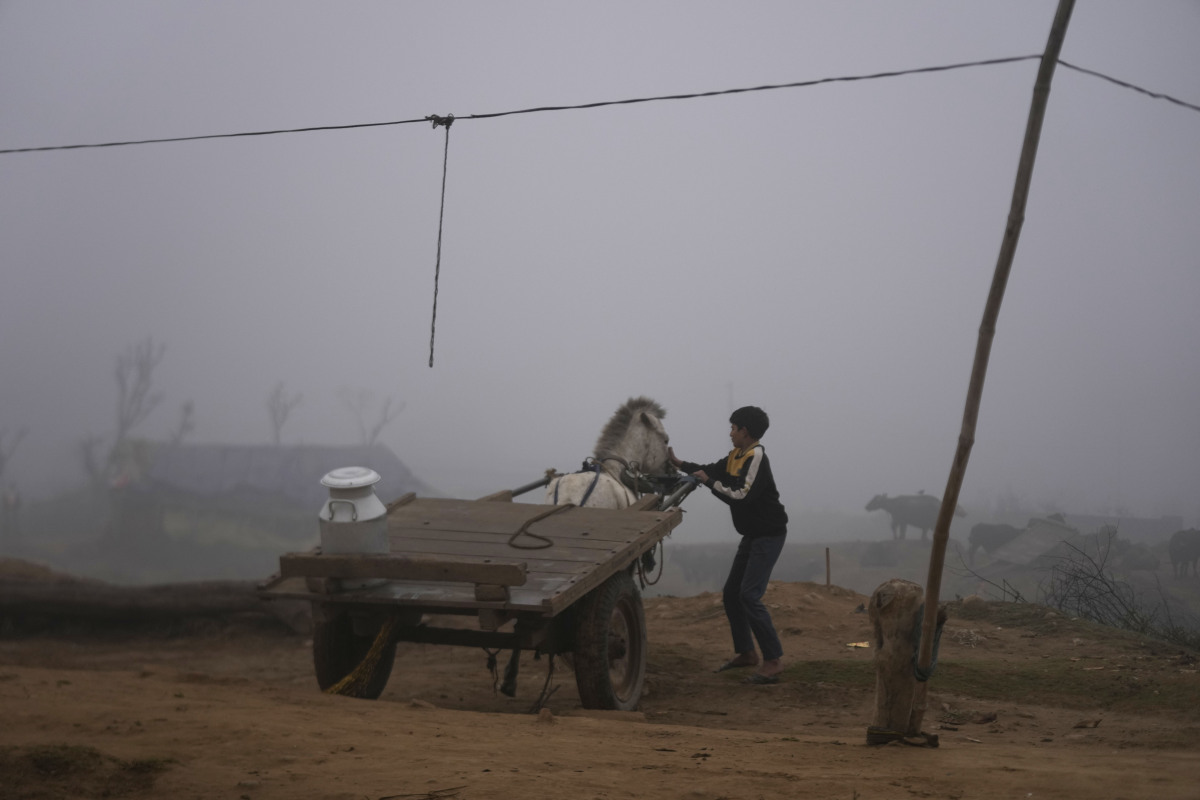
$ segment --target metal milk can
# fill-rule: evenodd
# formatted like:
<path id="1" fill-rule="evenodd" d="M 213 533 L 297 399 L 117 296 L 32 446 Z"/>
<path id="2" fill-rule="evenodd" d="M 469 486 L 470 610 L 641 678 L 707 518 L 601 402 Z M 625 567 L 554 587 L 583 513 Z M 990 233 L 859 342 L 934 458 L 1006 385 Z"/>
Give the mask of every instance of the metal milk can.
<path id="1" fill-rule="evenodd" d="M 370 468 L 353 466 L 336 469 L 324 475 L 320 482 L 329 489 L 329 499 L 324 502 L 318 514 L 321 547 L 324 554 L 387 554 L 390 550 L 388 535 L 386 506 L 376 495 L 372 487 L 382 477 Z M 364 588 L 387 582 L 383 579 L 341 580 L 342 589 Z"/>

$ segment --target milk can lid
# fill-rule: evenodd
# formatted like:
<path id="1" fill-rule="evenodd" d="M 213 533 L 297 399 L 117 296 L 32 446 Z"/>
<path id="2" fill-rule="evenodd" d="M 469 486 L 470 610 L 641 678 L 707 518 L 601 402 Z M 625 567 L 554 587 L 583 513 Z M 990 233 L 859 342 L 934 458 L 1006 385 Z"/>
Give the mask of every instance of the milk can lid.
<path id="1" fill-rule="evenodd" d="M 321 480 L 321 484 L 329 488 L 344 489 L 360 488 L 370 486 L 381 480 L 381 476 L 373 470 L 365 467 L 351 466 L 336 469 L 326 474 Z"/>

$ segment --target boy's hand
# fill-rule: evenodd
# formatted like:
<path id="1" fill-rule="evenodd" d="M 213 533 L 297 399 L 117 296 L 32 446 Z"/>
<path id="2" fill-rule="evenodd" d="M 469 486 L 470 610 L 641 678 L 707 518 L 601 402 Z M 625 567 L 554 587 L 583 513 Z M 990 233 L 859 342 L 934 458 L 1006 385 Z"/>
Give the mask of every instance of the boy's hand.
<path id="1" fill-rule="evenodd" d="M 697 478 L 701 483 L 707 485 L 709 479 L 707 475 L 703 470 L 699 470 L 699 471 L 692 473 L 693 477 Z"/>

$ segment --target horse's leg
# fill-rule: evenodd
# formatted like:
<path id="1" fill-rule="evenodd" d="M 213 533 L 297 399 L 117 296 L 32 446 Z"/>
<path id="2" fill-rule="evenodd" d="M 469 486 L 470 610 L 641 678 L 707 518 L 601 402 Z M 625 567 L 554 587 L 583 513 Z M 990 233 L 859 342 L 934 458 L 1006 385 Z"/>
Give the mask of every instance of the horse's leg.
<path id="1" fill-rule="evenodd" d="M 521 647 L 514 647 L 511 653 L 510 658 L 506 666 L 503 679 L 500 688 L 500 692 L 509 697 L 515 697 L 520 655 L 521 651 Z"/>

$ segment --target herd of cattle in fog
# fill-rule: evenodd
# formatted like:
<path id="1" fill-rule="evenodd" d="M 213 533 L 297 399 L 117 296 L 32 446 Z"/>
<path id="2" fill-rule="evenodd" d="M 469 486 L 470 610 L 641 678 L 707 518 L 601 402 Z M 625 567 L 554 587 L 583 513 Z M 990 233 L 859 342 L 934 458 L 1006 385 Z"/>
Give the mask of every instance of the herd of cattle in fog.
<path id="1" fill-rule="evenodd" d="M 866 505 L 866 511 L 884 510 L 889 516 L 894 541 L 905 539 L 907 528 L 912 527 L 921 530 L 923 542 L 935 526 L 942 502 L 939 498 L 921 492 L 915 495 L 901 495 L 890 497 L 886 494 L 875 495 Z M 973 565 L 976 553 L 980 550 L 991 556 L 1029 531 L 1036 520 L 1032 520 L 1027 528 L 1019 528 L 1009 524 L 980 522 L 971 528 L 968 539 L 968 559 Z M 1170 538 L 1167 549 L 1175 577 L 1181 578 L 1189 576 L 1200 577 L 1200 530 L 1189 529 L 1176 531 Z M 1135 546 L 1146 553 L 1130 553 L 1131 543 L 1116 538 L 1117 530 L 1109 526 L 1090 537 L 1107 536 L 1106 546 L 1112 546 L 1117 554 L 1136 564 L 1135 569 L 1156 569 L 1158 561 L 1144 545 Z M 1063 516 L 1055 514 L 1047 518 L 1046 522 L 1065 524 Z M 961 507 L 956 507 L 955 516 L 963 517 L 967 514 Z"/>

